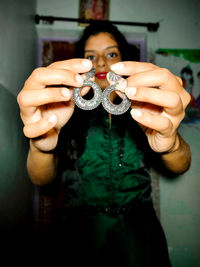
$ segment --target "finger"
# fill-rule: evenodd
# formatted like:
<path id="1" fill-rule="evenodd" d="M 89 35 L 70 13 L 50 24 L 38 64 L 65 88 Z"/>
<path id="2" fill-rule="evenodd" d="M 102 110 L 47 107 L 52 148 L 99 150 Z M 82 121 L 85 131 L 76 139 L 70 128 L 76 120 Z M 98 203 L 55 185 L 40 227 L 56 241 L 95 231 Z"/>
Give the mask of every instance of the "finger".
<path id="1" fill-rule="evenodd" d="M 18 97 L 18 102 L 22 111 L 23 108 L 31 107 L 35 107 L 40 106 L 46 104 L 59 102 L 68 101 L 70 100 L 72 95 L 72 91 L 69 89 L 65 87 L 58 88 L 54 88 L 48 87 L 48 88 L 37 90 L 26 90 L 22 91 L 19 98 Z"/>
<path id="2" fill-rule="evenodd" d="M 131 85 L 136 87 L 138 83 L 141 86 L 149 86 L 154 87 L 168 84 L 169 89 L 170 88 L 174 88 L 174 85 L 178 86 L 182 85 L 182 81 L 180 77 L 174 75 L 168 70 L 164 68 L 160 68 L 157 66 L 150 63 L 136 62 L 132 62 L 127 61 L 129 62 L 120 62 L 115 64 L 111 66 L 111 69 L 117 73 L 117 74 L 130 76 L 132 76 L 127 79 L 127 82 L 135 82 L 135 85 Z M 139 83 L 144 82 L 141 84 Z"/>
<path id="3" fill-rule="evenodd" d="M 50 116 L 46 118 L 42 118 L 41 120 L 31 124 L 25 125 L 23 130 L 26 137 L 31 138 L 35 138 L 43 135 L 50 131 L 56 124 L 57 122 L 57 118 L 55 114 L 51 114 Z"/>
<path id="4" fill-rule="evenodd" d="M 111 70 L 120 75 L 125 75 L 129 76 L 134 74 L 136 73 L 148 71 L 159 68 L 157 66 L 152 64 L 152 63 L 137 62 L 129 61 L 123 61 L 125 62 L 121 62 L 111 65 Z"/>
<path id="5" fill-rule="evenodd" d="M 184 109 L 186 108 L 190 101 L 190 95 L 181 85 L 179 81 L 176 76 L 175 76 L 168 70 L 164 68 L 160 68 L 152 70 L 141 73 L 137 73 L 127 78 L 127 85 L 131 87 L 157 87 L 161 89 L 162 90 L 173 91 L 177 93 L 180 97 L 182 101 Z"/>
<path id="6" fill-rule="evenodd" d="M 156 88 L 142 87 L 137 88 L 135 87 L 128 87 L 124 90 L 128 98 L 132 100 L 137 101 L 153 104 L 164 108 L 169 113 L 174 115 L 179 113 L 183 111 L 183 106 L 182 101 L 179 95 L 175 92 L 171 91 L 161 90 Z"/>
<path id="7" fill-rule="evenodd" d="M 92 87 L 88 86 L 83 86 L 81 89 L 80 93 L 82 97 L 83 96 L 85 95 L 92 89 L 93 91 Z M 88 80 L 95 81 L 95 78 L 93 77 Z M 82 76 L 85 80 L 86 76 L 84 73 Z"/>
<path id="8" fill-rule="evenodd" d="M 180 84 L 173 74 L 168 70 L 164 68 L 160 68 L 151 70 L 141 73 L 137 73 L 127 78 L 127 81 L 128 85 L 134 86 L 136 87 L 140 86 L 141 87 L 158 87 L 161 89 L 169 90 L 173 90 L 179 88 L 181 88 Z"/>
<path id="9" fill-rule="evenodd" d="M 59 69 L 44 68 L 42 67 L 43 68 L 38 68 L 34 70 L 32 74 L 25 83 L 24 90 L 34 90 L 44 88 L 47 86 L 56 85 L 62 85 L 78 87 L 82 85 L 83 83 L 83 79 L 80 75 L 73 72 L 71 70 Z"/>
<path id="10" fill-rule="evenodd" d="M 146 127 L 154 130 L 161 133 L 161 134 L 166 135 L 171 131 L 173 126 L 171 122 L 167 117 L 159 115 L 158 113 L 148 112 L 144 109 L 137 107 L 135 107 L 131 109 L 131 116 L 139 123 Z"/>
<path id="11" fill-rule="evenodd" d="M 70 70 L 73 72 L 78 73 L 83 73 L 89 71 L 92 67 L 92 62 L 90 60 L 86 59 L 82 59 L 74 58 L 76 59 L 72 59 L 61 61 L 55 62 L 48 66 L 47 68 L 59 69 L 63 69 Z"/>
<path id="12" fill-rule="evenodd" d="M 122 91 L 117 90 L 115 91 L 116 95 L 118 95 L 122 100 L 123 98 L 124 93 L 120 92 Z"/>
<path id="13" fill-rule="evenodd" d="M 21 115 L 21 117 L 26 118 L 28 115 L 28 117 L 33 116 L 38 106 L 45 105 L 45 104 L 63 102 L 68 101 L 71 99 L 72 95 L 72 90 L 69 89 L 65 87 L 57 88 L 49 88 L 51 87 L 43 89 L 37 90 L 22 90 L 17 100 L 20 107 Z"/>

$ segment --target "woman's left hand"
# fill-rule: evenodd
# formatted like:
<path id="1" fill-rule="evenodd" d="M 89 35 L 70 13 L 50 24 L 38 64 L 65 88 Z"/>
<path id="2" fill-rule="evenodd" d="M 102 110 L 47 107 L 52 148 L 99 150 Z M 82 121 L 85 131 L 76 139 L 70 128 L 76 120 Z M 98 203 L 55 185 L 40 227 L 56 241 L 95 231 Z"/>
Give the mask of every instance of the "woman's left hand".
<path id="1" fill-rule="evenodd" d="M 151 147 L 154 151 L 162 153 L 174 150 L 179 145 L 177 131 L 179 126 L 185 115 L 185 110 L 191 99 L 190 95 L 182 86 L 182 80 L 178 77 L 174 75 L 167 69 L 158 67 L 150 63 L 133 62 L 129 61 L 125 62 L 122 62 L 112 65 L 111 68 L 114 72 L 120 75 L 129 76 L 126 80 L 127 82 L 127 86 L 125 90 L 126 95 L 132 101 L 131 110 L 131 115 L 141 126 L 145 132 Z"/>

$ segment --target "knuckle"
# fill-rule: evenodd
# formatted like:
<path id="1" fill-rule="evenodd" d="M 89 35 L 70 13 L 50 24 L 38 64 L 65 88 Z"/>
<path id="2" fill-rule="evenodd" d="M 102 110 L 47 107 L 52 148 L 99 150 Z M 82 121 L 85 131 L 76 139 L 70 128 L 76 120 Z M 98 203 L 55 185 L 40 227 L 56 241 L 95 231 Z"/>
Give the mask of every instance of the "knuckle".
<path id="1" fill-rule="evenodd" d="M 46 67 L 50 68 L 56 68 L 60 62 L 54 62 L 52 63 Z"/>
<path id="2" fill-rule="evenodd" d="M 23 92 L 25 91 L 22 91 L 18 94 L 17 99 L 17 103 L 18 103 L 20 107 L 22 107 L 26 106 L 26 99 L 25 95 L 27 95 Z"/>
<path id="3" fill-rule="evenodd" d="M 162 124 L 160 124 L 160 131 L 163 132 L 167 132 L 169 129 L 171 124 L 169 119 L 165 117 L 164 118 L 162 122 Z"/>
<path id="4" fill-rule="evenodd" d="M 31 75 L 31 78 L 35 80 L 40 80 L 41 74 L 45 69 L 45 67 L 38 67 L 40 68 L 36 68 L 35 71 L 34 69 Z"/>
<path id="5" fill-rule="evenodd" d="M 21 97 L 22 91 L 17 95 L 17 102 L 20 106 L 21 101 Z"/>
<path id="6" fill-rule="evenodd" d="M 157 68 L 156 67 L 153 63 L 148 63 L 148 66 L 153 69 Z"/>
<path id="7" fill-rule="evenodd" d="M 50 93 L 51 91 L 51 89 L 49 88 L 45 88 L 45 90 L 42 90 L 42 92 L 40 96 L 40 100 L 44 102 L 44 103 L 48 103 L 48 100 L 49 102 L 52 98 Z"/>
<path id="8" fill-rule="evenodd" d="M 47 102 L 51 101 L 53 102 L 57 100 L 58 98 L 58 96 L 56 88 L 50 89 L 52 88 L 46 88 L 43 92 L 42 96 L 44 101 Z"/>
<path id="9" fill-rule="evenodd" d="M 73 59 L 69 59 L 65 60 L 57 61 L 53 62 L 46 67 L 48 68 L 62 68 L 69 64 L 71 63 L 69 62 L 73 62 Z"/>
<path id="10" fill-rule="evenodd" d="M 41 120 L 41 121 L 37 123 L 37 129 L 39 133 L 44 134 L 46 131 L 45 132 L 46 128 L 46 124 L 44 120 L 45 119 Z"/>
<path id="11" fill-rule="evenodd" d="M 28 126 L 24 126 L 23 131 L 24 134 L 27 138 L 31 138 L 32 137 L 30 133 L 29 128 Z"/>
<path id="12" fill-rule="evenodd" d="M 43 118 L 43 120 L 25 125 L 23 129 L 24 135 L 29 138 L 35 138 L 40 136 L 46 133 L 47 132 L 46 130 L 47 126 L 44 120 Z"/>
<path id="13" fill-rule="evenodd" d="M 178 76 L 176 76 L 176 78 L 181 85 L 182 87 L 183 83 L 182 79 Z"/>
<path id="14" fill-rule="evenodd" d="M 182 103 L 181 98 L 178 93 L 174 92 L 170 92 L 172 93 L 171 96 L 171 100 L 170 98 L 171 104 L 172 107 L 176 107 L 180 105 L 181 105 L 181 101 Z"/>
<path id="15" fill-rule="evenodd" d="M 185 98 L 186 106 L 190 103 L 191 99 L 191 95 L 186 91 L 185 90 L 186 96 Z"/>
<path id="16" fill-rule="evenodd" d="M 183 110 L 181 118 L 181 122 L 185 117 L 186 113 L 185 110 Z"/>
<path id="17" fill-rule="evenodd" d="M 160 68 L 159 70 L 161 76 L 162 74 L 163 79 L 168 80 L 171 76 L 171 72 L 166 68 Z"/>

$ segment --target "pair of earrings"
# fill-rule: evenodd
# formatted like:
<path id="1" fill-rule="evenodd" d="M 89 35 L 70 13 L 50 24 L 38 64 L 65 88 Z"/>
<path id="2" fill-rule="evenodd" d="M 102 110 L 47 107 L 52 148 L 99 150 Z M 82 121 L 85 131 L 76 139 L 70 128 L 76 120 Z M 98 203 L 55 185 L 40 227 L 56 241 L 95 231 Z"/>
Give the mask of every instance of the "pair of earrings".
<path id="1" fill-rule="evenodd" d="M 74 88 L 73 93 L 73 99 L 76 105 L 80 108 L 84 110 L 92 110 L 99 106 L 102 102 L 102 104 L 105 110 L 111 114 L 116 115 L 120 115 L 124 113 L 129 109 L 131 105 L 131 101 L 127 98 L 125 94 L 123 94 L 123 98 L 121 103 L 117 105 L 112 103 L 110 99 L 110 95 L 113 91 L 117 90 L 116 86 L 118 82 L 121 78 L 122 77 L 112 72 L 110 72 L 110 76 L 113 82 L 114 81 L 116 82 L 115 83 L 109 86 L 102 92 L 101 88 L 94 82 L 88 79 L 93 78 L 95 74 L 95 70 L 94 66 L 90 71 L 86 73 L 86 77 L 82 86 L 78 88 Z M 92 99 L 88 100 L 84 99 L 81 95 L 81 88 L 85 86 L 89 86 L 92 87 L 94 91 L 94 95 Z"/>

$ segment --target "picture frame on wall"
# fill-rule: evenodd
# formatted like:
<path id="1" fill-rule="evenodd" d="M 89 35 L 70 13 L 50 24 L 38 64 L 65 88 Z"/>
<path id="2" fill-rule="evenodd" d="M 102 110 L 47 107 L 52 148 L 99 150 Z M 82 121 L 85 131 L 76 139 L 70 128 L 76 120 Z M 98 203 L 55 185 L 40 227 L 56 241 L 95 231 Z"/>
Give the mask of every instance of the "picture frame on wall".
<path id="1" fill-rule="evenodd" d="M 85 20 L 109 20 L 109 4 L 110 0 L 79 0 L 79 18 Z M 78 24 L 81 26 L 85 26 L 88 24 L 80 23 Z"/>

